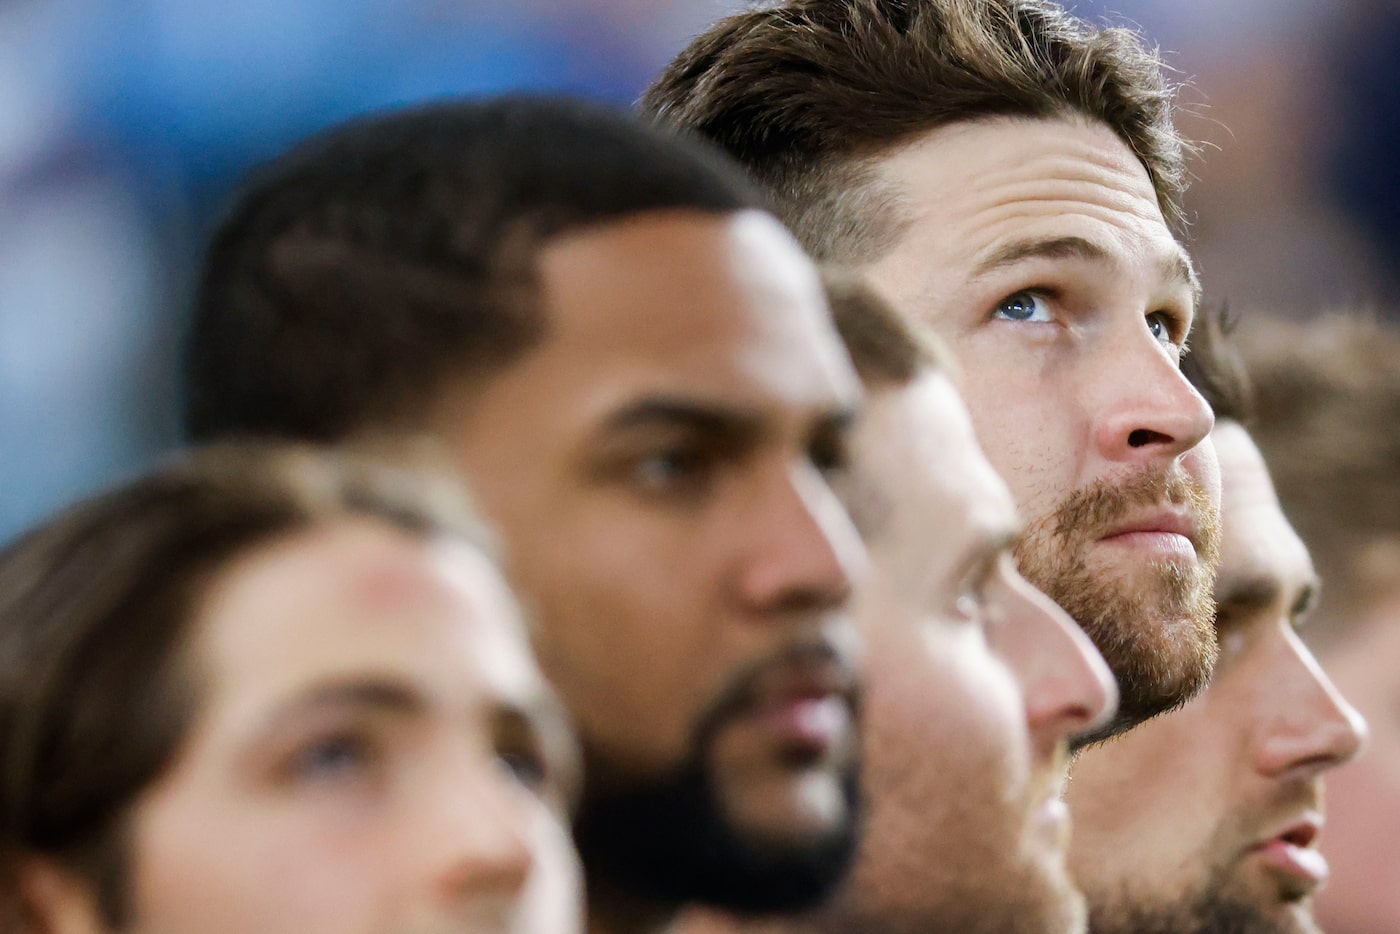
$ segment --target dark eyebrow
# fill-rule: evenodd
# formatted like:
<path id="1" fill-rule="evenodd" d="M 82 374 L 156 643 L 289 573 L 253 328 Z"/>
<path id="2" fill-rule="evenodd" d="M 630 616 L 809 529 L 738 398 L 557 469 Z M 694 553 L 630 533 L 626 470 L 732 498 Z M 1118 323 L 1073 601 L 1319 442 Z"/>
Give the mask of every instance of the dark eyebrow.
<path id="1" fill-rule="evenodd" d="M 1275 577 L 1264 575 L 1256 575 L 1222 582 L 1223 586 L 1217 599 L 1218 606 L 1229 609 L 1234 612 L 1246 614 L 1265 611 L 1275 605 L 1283 596 L 1282 586 Z M 1313 579 L 1306 582 L 1301 586 L 1289 609 L 1290 619 L 1296 621 L 1310 610 L 1316 599 L 1319 587 L 1317 580 Z"/>
<path id="2" fill-rule="evenodd" d="M 693 399 L 658 396 L 639 400 L 612 413 L 603 421 L 603 430 L 609 432 L 635 431 L 650 428 L 668 428 L 685 430 L 696 434 L 734 441 L 752 440 L 763 433 L 765 420 L 762 413 L 730 403 L 711 402 Z M 849 431 L 858 416 L 856 407 L 843 405 L 824 412 L 817 417 L 812 429 L 813 436 L 829 433 L 843 434 Z"/>
<path id="3" fill-rule="evenodd" d="M 1281 596 L 1281 587 L 1278 580 L 1271 576 L 1261 574 L 1230 578 L 1221 580 L 1216 599 L 1217 605 L 1223 608 L 1227 607 L 1236 612 L 1252 612 L 1264 610 L 1276 603 Z"/>
<path id="4" fill-rule="evenodd" d="M 652 397 L 637 401 L 610 414 L 603 423 L 604 430 L 620 432 L 651 428 L 677 428 L 701 434 L 722 437 L 743 437 L 759 435 L 762 425 L 762 417 L 754 411 L 730 405 L 678 398 Z"/>
<path id="5" fill-rule="evenodd" d="M 964 572 L 964 577 L 976 569 L 979 581 L 985 581 L 994 571 L 1001 556 L 1014 553 L 1015 549 L 1024 534 L 1024 530 L 1020 526 L 1000 525 L 979 530 L 980 541 L 976 552 L 967 563 Z"/>
<path id="6" fill-rule="evenodd" d="M 1111 262 L 1111 255 L 1100 245 L 1081 237 L 1069 236 L 1049 239 L 1015 241 L 1005 244 L 992 253 L 978 265 L 975 274 L 980 277 L 1002 268 L 1030 259 L 1075 259 L 1097 263 Z M 1162 273 L 1169 283 L 1184 285 L 1192 291 L 1194 302 L 1199 303 L 1201 288 L 1198 276 L 1185 250 L 1178 245 L 1163 262 Z"/>

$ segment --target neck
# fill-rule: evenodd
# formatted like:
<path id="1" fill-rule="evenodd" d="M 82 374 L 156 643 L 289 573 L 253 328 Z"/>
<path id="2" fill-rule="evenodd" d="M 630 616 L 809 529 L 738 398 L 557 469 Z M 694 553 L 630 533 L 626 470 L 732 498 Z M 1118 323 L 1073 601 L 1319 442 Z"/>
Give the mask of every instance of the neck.
<path id="1" fill-rule="evenodd" d="M 677 906 L 643 899 L 599 885 L 590 885 L 588 892 L 588 915 L 587 934 L 669 934 L 678 912 Z"/>
<path id="2" fill-rule="evenodd" d="M 760 919 L 747 919 L 705 909 L 697 909 L 686 914 L 678 926 L 678 934 L 817 934 L 816 929 L 802 918 L 789 916 Z"/>

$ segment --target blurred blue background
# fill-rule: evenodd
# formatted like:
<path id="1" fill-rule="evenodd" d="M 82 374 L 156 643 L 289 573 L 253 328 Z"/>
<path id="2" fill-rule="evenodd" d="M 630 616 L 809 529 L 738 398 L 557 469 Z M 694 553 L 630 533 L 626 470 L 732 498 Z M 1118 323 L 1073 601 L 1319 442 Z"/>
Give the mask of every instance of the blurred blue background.
<path id="1" fill-rule="evenodd" d="M 200 243 L 242 171 L 319 127 L 363 111 L 444 95 L 522 88 L 564 90 L 622 104 L 630 104 L 664 63 L 709 22 L 744 5 L 726 0 L 514 0 L 510 5 L 463 0 L 0 0 L 0 541 L 61 503 L 139 468 L 177 442 L 177 355 Z M 1396 150 L 1400 16 L 1393 3 L 1337 0 L 1123 0 L 1117 4 L 1079 3 L 1079 13 L 1138 25 L 1164 47 L 1187 88 L 1182 128 L 1205 145 L 1188 205 L 1197 213 L 1192 240 L 1209 292 L 1242 307 L 1295 315 L 1387 295 L 1394 286 L 1400 217 L 1390 169 Z"/>

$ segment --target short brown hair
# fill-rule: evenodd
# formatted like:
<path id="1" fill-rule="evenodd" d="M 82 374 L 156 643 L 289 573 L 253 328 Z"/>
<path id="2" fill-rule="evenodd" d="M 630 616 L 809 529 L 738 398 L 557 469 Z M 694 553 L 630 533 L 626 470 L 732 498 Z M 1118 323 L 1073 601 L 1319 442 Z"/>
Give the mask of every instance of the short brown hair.
<path id="1" fill-rule="evenodd" d="M 450 482 L 371 465 L 357 458 L 301 449 L 238 444 L 187 455 L 103 495 L 77 505 L 0 550 L 0 869 L 0 929 L 11 930 L 12 914 L 23 911 L 14 869 L 28 857 L 48 858 L 90 885 L 108 923 L 119 927 L 126 911 L 125 821 L 131 802 L 168 767 L 186 736 L 197 700 L 180 650 L 212 575 L 241 553 L 305 528 L 351 516 L 371 517 L 415 534 L 450 534 L 486 544 L 463 499 Z"/>
<path id="2" fill-rule="evenodd" d="M 534 263 L 541 247 L 555 237 L 652 211 L 685 210 L 721 215 L 761 206 L 762 199 L 739 170 L 710 147 L 641 125 L 634 115 L 568 98 L 509 96 L 495 99 L 449 101 L 360 118 L 320 134 L 255 172 L 212 238 L 203 265 L 185 361 L 185 430 L 195 442 L 246 434 L 325 442 L 419 423 L 447 387 L 477 386 L 534 348 L 549 332 Z"/>
<path id="3" fill-rule="evenodd" d="M 862 382 L 868 387 L 907 384 L 926 371 L 948 370 L 951 358 L 937 336 L 893 307 L 852 272 L 827 266 L 822 269 L 822 277 L 835 326 Z"/>
<path id="4" fill-rule="evenodd" d="M 1270 319 L 1267 329 L 1255 329 L 1242 346 L 1255 388 L 1257 413 L 1252 433 L 1267 462 L 1285 511 L 1309 548 L 1324 582 L 1317 621 L 1306 628 L 1320 645 L 1350 632 L 1367 606 L 1400 581 L 1400 397 L 1400 331 L 1369 316 L 1335 313 L 1303 326 Z"/>
<path id="5" fill-rule="evenodd" d="M 1128 29 L 1097 28 L 1047 0 L 788 0 L 724 18 L 699 37 L 668 67 L 643 97 L 641 107 L 656 119 L 697 133 L 733 154 L 774 197 L 778 211 L 819 261 L 866 262 L 891 245 L 899 232 L 898 194 L 882 190 L 872 181 L 870 162 L 921 133 L 962 121 L 1001 116 L 1051 118 L 1077 115 L 1109 126 L 1146 167 L 1166 220 L 1179 233 L 1184 225 L 1185 146 L 1172 121 L 1173 89 L 1165 82 L 1160 57 Z"/>

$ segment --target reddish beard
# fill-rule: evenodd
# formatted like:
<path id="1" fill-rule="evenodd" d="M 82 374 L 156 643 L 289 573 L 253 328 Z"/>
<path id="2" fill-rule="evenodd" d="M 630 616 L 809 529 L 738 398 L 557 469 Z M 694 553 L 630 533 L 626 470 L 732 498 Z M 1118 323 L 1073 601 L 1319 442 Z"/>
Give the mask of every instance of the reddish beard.
<path id="1" fill-rule="evenodd" d="M 1209 680 L 1217 654 L 1212 593 L 1220 545 L 1219 511 L 1203 487 L 1182 471 L 1144 473 L 1119 483 L 1100 481 L 1071 493 L 1050 514 L 1035 521 L 1017 544 L 1016 557 L 1023 575 L 1063 607 L 1091 637 L 1117 678 L 1121 697 L 1117 716 L 1097 733 L 1076 739 L 1076 746 L 1110 737 L 1162 712 L 1176 708 L 1197 694 Z M 1147 508 L 1186 507 L 1196 520 L 1195 561 L 1146 557 L 1133 566 L 1091 567 L 1091 553 L 1096 542 Z"/>

